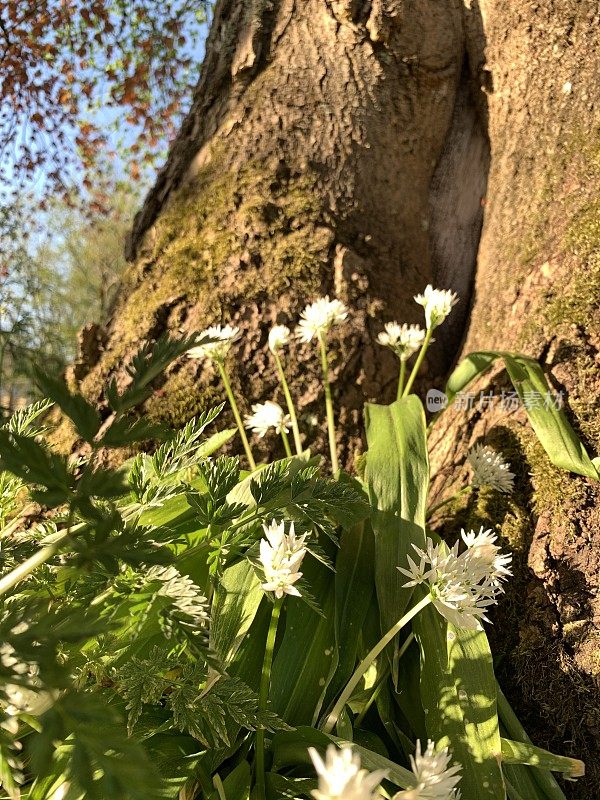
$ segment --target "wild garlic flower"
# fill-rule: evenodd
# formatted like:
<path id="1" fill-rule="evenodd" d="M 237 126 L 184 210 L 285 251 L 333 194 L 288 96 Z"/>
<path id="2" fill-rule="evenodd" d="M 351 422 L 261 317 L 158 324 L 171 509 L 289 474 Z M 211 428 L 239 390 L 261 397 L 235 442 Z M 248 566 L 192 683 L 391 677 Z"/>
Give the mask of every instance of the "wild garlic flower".
<path id="1" fill-rule="evenodd" d="M 458 296 L 453 292 L 449 290 L 443 290 L 433 289 L 432 285 L 428 285 L 423 293 L 414 297 L 415 301 L 424 307 L 427 329 L 432 329 L 437 327 L 442 324 L 458 301 Z"/>
<path id="2" fill-rule="evenodd" d="M 400 325 L 396 322 L 390 322 L 385 325 L 385 330 L 379 334 L 377 340 L 380 345 L 389 347 L 398 357 L 402 361 L 407 361 L 423 344 L 425 337 L 425 331 L 416 325 Z"/>
<path id="3" fill-rule="evenodd" d="M 296 335 L 301 341 L 308 342 L 312 340 L 315 336 L 321 336 L 327 333 L 331 327 L 344 321 L 348 315 L 348 309 L 342 302 L 336 299 L 330 300 L 328 295 L 311 304 L 307 305 L 301 315 L 300 321 L 296 329 Z"/>
<path id="4" fill-rule="evenodd" d="M 463 555 L 469 566 L 469 571 L 477 583 L 486 580 L 498 584 L 512 575 L 510 568 L 512 560 L 512 554 L 502 553 L 496 544 L 497 536 L 490 529 L 484 530 L 483 525 L 477 533 L 472 530 L 468 532 L 461 530 L 461 536 L 467 548 Z"/>
<path id="5" fill-rule="evenodd" d="M 456 787 L 460 780 L 461 765 L 449 766 L 451 757 L 447 747 L 436 752 L 434 743 L 430 740 L 425 751 L 421 752 L 421 744 L 417 740 L 415 755 L 410 757 L 411 767 L 416 779 L 416 785 L 409 790 L 398 792 L 392 800 L 460 800 L 461 794 Z"/>
<path id="6" fill-rule="evenodd" d="M 339 749 L 332 743 L 326 750 L 325 762 L 314 747 L 307 749 L 319 777 L 318 789 L 310 791 L 315 800 L 371 800 L 380 794 L 375 790 L 387 774 L 385 770 L 380 770 L 370 773 L 366 770 L 361 768 L 361 760 L 358 754 L 353 753 L 351 746 L 346 745 Z"/>
<path id="7" fill-rule="evenodd" d="M 285 594 L 297 596 L 302 595 L 294 585 L 303 575 L 299 570 L 306 552 L 304 545 L 306 535 L 295 537 L 293 522 L 290 524 L 289 533 L 285 535 L 285 524 L 272 521 L 270 525 L 262 525 L 266 538 L 260 540 L 260 561 L 263 568 L 265 580 L 261 587 L 266 592 L 274 592 L 276 599 L 281 599 Z"/>
<path id="8" fill-rule="evenodd" d="M 240 328 L 229 325 L 222 326 L 216 325 L 202 331 L 200 335 L 201 339 L 206 341 L 195 347 L 187 351 L 187 357 L 197 359 L 206 357 L 216 361 L 223 362 L 229 352 L 232 345 L 240 336 Z"/>
<path id="9" fill-rule="evenodd" d="M 269 429 L 274 428 L 277 433 L 288 432 L 291 425 L 291 420 L 290 415 L 285 413 L 281 406 L 275 402 L 271 401 L 267 401 L 262 404 L 256 404 L 252 406 L 253 413 L 245 417 L 245 427 L 251 430 L 261 438 L 265 436 Z"/>
<path id="10" fill-rule="evenodd" d="M 291 333 L 289 328 L 284 325 L 276 325 L 269 331 L 268 341 L 268 345 L 271 352 L 275 353 L 288 344 L 290 339 Z"/>
<path id="11" fill-rule="evenodd" d="M 470 451 L 467 458 L 473 472 L 472 485 L 476 487 L 489 486 L 500 492 L 509 494 L 513 492 L 515 475 L 509 470 L 509 464 L 505 462 L 501 456 L 490 447 L 477 444 Z"/>
<path id="12" fill-rule="evenodd" d="M 495 542 L 497 537 L 489 530 L 480 529 L 479 533 L 462 531 L 462 538 L 467 547 L 459 556 L 459 541 L 449 551 L 443 543 L 435 545 L 428 537 L 425 551 L 413 544 L 413 548 L 420 559 L 418 564 L 408 555 L 409 569 L 398 567 L 399 571 L 410 579 L 405 585 L 406 588 L 422 584 L 428 584 L 433 605 L 442 616 L 455 626 L 473 630 L 482 630 L 481 620 L 489 621 L 486 616 L 486 608 L 497 603 L 498 595 L 504 591 L 502 583 L 511 575 L 510 568 L 511 556 L 501 553 Z"/>

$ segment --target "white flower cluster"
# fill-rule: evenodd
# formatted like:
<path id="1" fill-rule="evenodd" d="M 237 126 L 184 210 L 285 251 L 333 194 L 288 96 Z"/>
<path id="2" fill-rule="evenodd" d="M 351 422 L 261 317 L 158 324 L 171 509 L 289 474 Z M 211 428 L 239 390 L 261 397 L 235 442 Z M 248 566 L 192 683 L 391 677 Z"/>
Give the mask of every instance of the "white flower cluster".
<path id="1" fill-rule="evenodd" d="M 268 341 L 268 345 L 271 352 L 275 353 L 288 344 L 291 336 L 291 331 L 286 325 L 276 325 L 269 331 Z"/>
<path id="2" fill-rule="evenodd" d="M 346 320 L 349 312 L 346 306 L 337 299 L 330 300 L 329 296 L 325 296 L 307 305 L 301 314 L 300 321 L 296 328 L 295 334 L 298 339 L 306 342 L 310 341 L 316 336 L 325 335 L 331 327 Z M 240 338 L 240 328 L 229 325 L 216 325 L 208 328 L 200 333 L 200 344 L 190 349 L 187 354 L 189 358 L 202 358 L 207 357 L 213 360 L 223 362 L 234 342 Z M 271 352 L 276 353 L 289 343 L 291 338 L 291 331 L 286 325 L 276 325 L 271 328 L 268 338 L 268 345 Z"/>
<path id="3" fill-rule="evenodd" d="M 191 358 L 197 359 L 206 357 L 218 362 L 223 362 L 227 355 L 233 343 L 240 338 L 240 329 L 229 325 L 222 326 L 219 325 L 208 328 L 200 333 L 200 344 L 188 350 L 187 355 Z"/>
<path id="4" fill-rule="evenodd" d="M 481 620 L 487 621 L 486 609 L 497 602 L 498 595 L 504 591 L 503 583 L 510 575 L 511 555 L 503 554 L 495 543 L 497 538 L 491 531 L 481 528 L 479 533 L 462 531 L 462 538 L 467 549 L 459 555 L 459 541 L 450 551 L 443 543 L 434 545 L 431 539 L 427 539 L 426 550 L 413 546 L 420 560 L 418 564 L 409 556 L 409 569 L 398 567 L 399 571 L 410 579 L 404 586 L 409 587 L 425 583 L 429 585 L 433 605 L 449 622 L 458 627 L 476 630 L 481 628 Z"/>
<path id="5" fill-rule="evenodd" d="M 489 486 L 500 492 L 509 494 L 513 492 L 515 475 L 510 470 L 509 466 L 498 453 L 489 447 L 477 444 L 470 451 L 467 458 L 473 472 L 472 484 L 477 487 L 484 486 Z"/>
<path id="6" fill-rule="evenodd" d="M 316 336 L 323 336 L 335 325 L 345 321 L 348 315 L 348 309 L 342 302 L 336 299 L 330 300 L 328 295 L 306 306 L 296 329 L 297 338 L 305 342 L 309 342 Z"/>
<path id="7" fill-rule="evenodd" d="M 458 296 L 453 292 L 449 290 L 442 290 L 434 289 L 432 285 L 428 285 L 423 293 L 415 296 L 415 302 L 424 307 L 427 329 L 433 329 L 442 324 L 458 301 Z"/>
<path id="8" fill-rule="evenodd" d="M 291 425 L 291 419 L 290 415 L 285 413 L 281 406 L 277 403 L 272 401 L 266 401 L 265 403 L 252 405 L 253 414 L 245 416 L 245 427 L 251 430 L 260 437 L 264 437 L 270 428 L 274 428 L 277 433 L 288 432 Z"/>
<path id="9" fill-rule="evenodd" d="M 327 747 L 324 761 L 314 747 L 308 750 L 319 779 L 318 789 L 311 792 L 315 800 L 373 800 L 382 796 L 378 789 L 380 783 L 387 775 L 387 770 L 377 770 L 371 773 L 361 767 L 360 756 L 352 751 L 352 746 L 344 745 L 339 749 L 332 744 Z M 460 792 L 455 788 L 460 780 L 460 765 L 450 766 L 451 757 L 447 748 L 441 749 L 436 754 L 434 743 L 429 741 L 426 750 L 422 753 L 420 742 L 416 744 L 415 756 L 410 758 L 411 767 L 415 777 L 415 785 L 409 789 L 395 794 L 392 800 L 460 800 Z"/>
<path id="10" fill-rule="evenodd" d="M 430 740 L 425 751 L 421 752 L 421 744 L 417 740 L 415 754 L 410 756 L 411 767 L 416 779 L 416 785 L 409 790 L 398 792 L 392 800 L 460 800 L 461 794 L 456 787 L 460 780 L 460 765 L 450 766 L 451 756 L 447 747 L 436 752 L 434 743 Z"/>
<path id="11" fill-rule="evenodd" d="M 260 540 L 260 560 L 264 573 L 265 580 L 261 587 L 266 592 L 273 592 L 278 600 L 287 595 L 302 596 L 294 584 L 303 576 L 299 570 L 306 552 L 304 545 L 306 535 L 295 537 L 293 522 L 290 526 L 289 534 L 285 535 L 285 526 L 283 522 L 279 523 L 274 521 L 269 525 L 262 525 L 266 538 Z"/>
<path id="12" fill-rule="evenodd" d="M 316 800 L 370 800 L 379 794 L 376 789 L 387 774 L 385 770 L 380 770 L 370 773 L 361 767 L 360 755 L 353 753 L 351 746 L 344 746 L 340 749 L 331 743 L 327 749 L 324 761 L 314 747 L 308 749 L 309 754 L 319 777 L 318 789 L 310 791 Z"/>
<path id="13" fill-rule="evenodd" d="M 379 334 L 377 340 L 380 345 L 389 347 L 398 357 L 402 361 L 407 361 L 423 344 L 425 337 L 425 331 L 417 325 L 400 325 L 396 322 L 390 322 L 385 325 L 385 330 Z"/>

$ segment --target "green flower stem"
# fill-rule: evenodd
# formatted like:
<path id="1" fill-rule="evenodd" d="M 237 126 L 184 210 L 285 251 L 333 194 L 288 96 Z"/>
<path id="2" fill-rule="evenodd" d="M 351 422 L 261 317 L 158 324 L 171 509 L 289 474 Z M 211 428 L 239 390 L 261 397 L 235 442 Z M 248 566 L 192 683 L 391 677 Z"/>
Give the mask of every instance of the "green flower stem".
<path id="1" fill-rule="evenodd" d="M 254 459 L 239 411 L 228 376 L 221 361 L 216 361 L 225 390 L 243 443 L 244 449 L 252 471 L 256 470 L 256 463 Z"/>
<path id="2" fill-rule="evenodd" d="M 0 581 L 0 595 L 5 594 L 22 580 L 28 576 L 37 568 L 49 560 L 60 550 L 61 546 L 70 534 L 70 530 L 67 530 L 52 543 L 44 547 L 5 576 Z"/>
<path id="3" fill-rule="evenodd" d="M 303 451 L 297 417 L 293 401 L 280 356 L 277 352 L 273 352 L 273 354 L 278 371 L 282 388 L 286 402 L 287 408 L 291 419 L 294 441 L 297 455 L 301 455 Z"/>
<path id="4" fill-rule="evenodd" d="M 289 438 L 284 428 L 281 428 L 281 436 L 284 446 L 287 457 L 291 458 L 293 456 L 292 451 L 290 445 Z"/>
<path id="5" fill-rule="evenodd" d="M 421 366 L 430 343 L 433 331 L 433 328 L 428 328 L 425 337 L 424 341 L 414 366 L 402 395 L 404 397 L 408 395 L 416 378 Z"/>
<path id="6" fill-rule="evenodd" d="M 319 339 L 322 368 L 324 382 L 327 420 L 330 454 L 333 474 L 336 475 L 339 470 L 339 464 L 337 454 L 337 449 L 335 429 L 335 423 L 331 387 L 329 379 L 329 367 L 326 342 L 324 335 L 319 335 Z"/>
<path id="7" fill-rule="evenodd" d="M 403 395 L 404 388 L 406 377 L 406 362 L 403 358 L 400 362 L 400 371 L 399 378 L 397 395 L 397 399 L 401 399 Z"/>
<path id="8" fill-rule="evenodd" d="M 346 704 L 365 673 L 380 654 L 404 626 L 408 623 L 433 600 L 429 593 L 403 616 L 376 644 L 360 663 L 346 686 L 328 717 L 323 728 L 323 732 L 328 734 L 332 732 Z"/>
<path id="9" fill-rule="evenodd" d="M 88 527 L 90 523 L 82 522 L 75 525 L 71 525 L 71 517 L 68 518 L 66 529 L 58 531 L 54 535 L 54 541 L 44 547 L 24 562 L 0 579 L 0 596 L 4 594 L 33 572 L 38 567 L 50 560 L 61 548 L 63 544 L 71 535 Z M 137 504 L 129 504 L 122 509 L 122 514 L 125 522 L 135 516 Z M 2 534 L 7 530 L 3 529 Z"/>
<path id="10" fill-rule="evenodd" d="M 74 526 L 72 524 L 73 511 L 70 510 L 65 529 L 56 533 L 53 541 L 39 550 L 29 558 L 2 578 L 0 581 L 0 596 L 9 591 L 21 581 L 27 577 L 39 566 L 45 563 L 58 553 L 64 543 L 72 534 L 82 529 L 87 527 L 88 523 L 80 523 Z"/>
<path id="11" fill-rule="evenodd" d="M 456 493 L 437 504 L 427 510 L 426 519 L 429 520 L 437 511 L 456 499 L 465 494 L 469 493 L 474 490 L 472 484 L 464 487 Z"/>
<path id="12" fill-rule="evenodd" d="M 265 649 L 259 692 L 259 702 L 258 707 L 259 713 L 266 711 L 269 695 L 271 672 L 277 630 L 283 599 L 276 599 L 273 605 Z M 265 800 L 265 728 L 257 728 L 256 735 L 256 783 L 258 800 Z"/>

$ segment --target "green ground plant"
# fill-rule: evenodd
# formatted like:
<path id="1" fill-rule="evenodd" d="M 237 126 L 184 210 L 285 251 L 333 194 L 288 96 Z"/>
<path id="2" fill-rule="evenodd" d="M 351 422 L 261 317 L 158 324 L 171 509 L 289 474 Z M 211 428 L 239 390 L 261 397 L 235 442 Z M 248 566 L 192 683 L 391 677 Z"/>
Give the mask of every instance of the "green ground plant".
<path id="1" fill-rule="evenodd" d="M 418 800 L 556 800 L 565 796 L 552 773 L 573 779 L 583 774 L 582 762 L 543 751 L 531 743 L 496 683 L 483 620 L 510 578 L 510 555 L 501 552 L 491 531 L 463 531 L 462 544 L 448 544 L 430 527 L 428 433 L 423 403 L 411 390 L 435 328 L 442 324 L 456 301 L 454 294 L 429 288 L 416 301 L 424 306 L 426 329 L 388 323 L 378 340 L 400 358 L 398 399 L 390 405 L 367 404 L 365 412 L 367 451 L 358 476 L 338 467 L 333 393 L 329 384 L 328 331 L 351 313 L 339 301 L 322 298 L 306 308 L 294 335 L 314 345 L 323 370 L 330 458 L 306 451 L 285 374 L 285 351 L 294 337 L 286 325 L 273 328 L 268 341 L 283 386 L 286 410 L 268 400 L 243 421 L 228 379 L 227 362 L 240 331 L 226 324 L 183 340 L 164 338 L 131 359 L 128 387 L 107 386 L 108 417 L 39 369 L 35 378 L 47 401 L 19 412 L 0 431 L 1 506 L 0 649 L 0 779 L 3 795 L 13 800 L 148 799 L 263 800 L 287 797 Z M 445 393 L 450 402 L 497 359 L 501 359 L 551 461 L 567 470 L 598 479 L 598 460 L 590 458 L 557 405 L 524 403 L 531 394 L 548 397 L 549 387 L 538 363 L 513 353 L 473 353 L 451 375 Z M 135 411 L 151 394 L 153 382 L 170 363 L 181 357 L 210 359 L 221 377 L 238 429 L 218 429 L 220 406 L 206 411 L 177 432 L 147 421 Z M 49 451 L 38 422 L 51 402 L 74 424 L 87 455 L 72 460 Z M 466 492 L 484 485 L 510 493 L 514 476 L 500 455 L 480 444 L 468 456 L 473 476 Z M 280 434 L 288 456 L 268 464 L 255 464 L 247 428 L 260 436 Z M 158 445 L 113 469 L 100 456 L 107 451 L 151 442 Z M 27 502 L 39 503 L 46 511 L 42 522 L 24 527 L 18 511 Z M 245 459 L 217 454 L 235 436 L 241 437 Z"/>

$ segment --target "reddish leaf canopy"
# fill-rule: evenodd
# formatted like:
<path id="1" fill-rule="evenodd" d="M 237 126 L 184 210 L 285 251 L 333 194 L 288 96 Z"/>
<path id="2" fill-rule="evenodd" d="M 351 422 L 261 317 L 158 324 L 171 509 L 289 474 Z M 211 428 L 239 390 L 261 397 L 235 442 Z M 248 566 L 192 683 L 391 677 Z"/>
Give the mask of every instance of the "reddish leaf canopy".
<path id="1" fill-rule="evenodd" d="M 141 167 L 154 162 L 175 130 L 184 104 L 191 98 L 190 86 L 196 79 L 197 54 L 207 3 L 195 0 L 0 0 L 0 202 L 10 202 L 14 196 L 35 183 L 43 201 L 50 196 L 72 197 L 72 187 L 85 187 L 90 204 L 101 206 L 109 186 L 97 177 L 102 171 L 102 161 L 115 157 L 108 125 L 112 120 L 118 128 L 117 148 L 128 165 L 132 178 L 141 175 Z"/>

